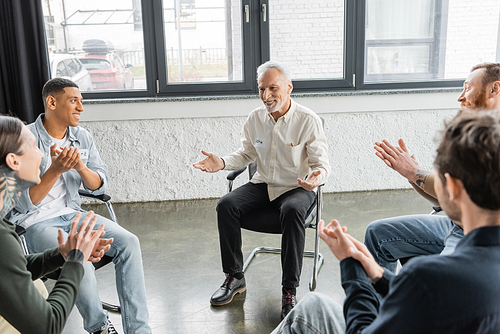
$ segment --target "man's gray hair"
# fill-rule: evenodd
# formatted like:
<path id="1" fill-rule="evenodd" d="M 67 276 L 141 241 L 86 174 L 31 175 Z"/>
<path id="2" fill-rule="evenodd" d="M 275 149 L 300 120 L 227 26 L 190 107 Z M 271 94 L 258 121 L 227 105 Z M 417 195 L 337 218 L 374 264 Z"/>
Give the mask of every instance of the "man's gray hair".
<path id="1" fill-rule="evenodd" d="M 291 81 L 291 75 L 287 67 L 283 63 L 276 61 L 268 61 L 260 65 L 257 69 L 257 80 L 259 80 L 263 74 L 269 70 L 270 69 L 275 68 L 279 70 L 285 78 L 287 81 Z"/>

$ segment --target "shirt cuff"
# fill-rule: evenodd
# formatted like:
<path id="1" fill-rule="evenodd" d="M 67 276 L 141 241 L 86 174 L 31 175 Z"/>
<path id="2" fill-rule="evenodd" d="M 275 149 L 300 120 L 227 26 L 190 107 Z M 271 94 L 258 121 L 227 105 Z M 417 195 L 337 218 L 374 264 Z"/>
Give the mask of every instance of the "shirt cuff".
<path id="1" fill-rule="evenodd" d="M 395 275 L 391 272 L 384 268 L 384 273 L 383 275 L 374 285 L 375 290 L 381 295 L 383 296 L 387 295 L 387 294 L 389 290 L 389 284 L 392 279 Z"/>
<path id="2" fill-rule="evenodd" d="M 231 157 L 227 156 L 224 156 L 220 158 L 224 161 L 225 167 L 224 165 L 224 169 L 231 170 Z"/>
<path id="3" fill-rule="evenodd" d="M 84 258 L 83 254 L 80 250 L 76 249 L 73 249 L 69 251 L 66 256 L 66 262 L 75 262 L 80 263 L 83 267 L 84 265 Z"/>
<path id="4" fill-rule="evenodd" d="M 351 257 L 348 257 L 340 262 L 341 272 L 341 280 L 342 284 L 348 281 L 357 280 L 361 280 L 365 281 L 370 282 L 370 281 L 365 271 L 360 262 Z"/>

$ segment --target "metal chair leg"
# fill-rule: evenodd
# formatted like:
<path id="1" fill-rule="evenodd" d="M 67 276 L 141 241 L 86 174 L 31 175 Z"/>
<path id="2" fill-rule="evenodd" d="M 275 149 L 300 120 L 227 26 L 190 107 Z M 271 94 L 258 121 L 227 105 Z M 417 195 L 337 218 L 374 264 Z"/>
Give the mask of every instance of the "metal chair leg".
<path id="1" fill-rule="evenodd" d="M 322 254 L 319 251 L 319 237 L 316 233 L 315 250 L 314 252 L 309 252 L 314 259 L 313 262 L 313 271 L 310 283 L 309 284 L 309 290 L 313 292 L 316 288 L 317 277 L 321 269 L 324 262 L 324 258 Z"/>
<path id="2" fill-rule="evenodd" d="M 252 261 L 256 256 L 259 253 L 278 254 L 282 253 L 281 252 L 281 248 L 265 247 L 256 247 L 251 253 L 245 262 L 243 267 L 243 271 L 244 273 Z"/>
<path id="3" fill-rule="evenodd" d="M 106 310 L 114 312 L 121 313 L 121 307 L 116 305 L 112 304 L 102 301 L 101 300 L 102 306 L 105 310 Z"/>
<path id="4" fill-rule="evenodd" d="M 314 291 L 316 287 L 316 282 L 318 273 L 321 269 L 324 262 L 324 258 L 322 254 L 318 252 L 314 251 L 304 251 L 304 257 L 313 258 L 314 260 L 313 269 L 313 273 L 311 281 L 309 285 L 310 291 Z M 256 247 L 251 253 L 248 257 L 244 264 L 243 268 L 243 272 L 245 272 L 254 258 L 255 258 L 257 254 L 261 253 L 272 254 L 281 254 L 281 248 L 267 247 Z"/>
<path id="5" fill-rule="evenodd" d="M 118 223 L 117 220 L 116 216 L 111 203 L 110 201 L 105 201 L 107 202 L 104 202 L 107 208 L 113 222 Z"/>
<path id="6" fill-rule="evenodd" d="M 317 277 L 324 261 L 324 259 L 321 253 L 319 253 L 319 241 L 318 226 L 321 219 L 321 215 L 323 202 L 322 197 L 322 186 L 319 186 L 317 192 L 317 205 L 315 232 L 316 233 L 315 238 L 314 258 L 313 265 L 313 271 L 311 279 L 309 286 L 310 291 L 314 291 L 316 288 Z M 319 266 L 318 265 L 318 260 L 320 261 Z"/>
<path id="7" fill-rule="evenodd" d="M 319 245 L 320 243 L 317 228 L 321 219 L 321 214 L 323 202 L 322 197 L 322 186 L 319 186 L 317 195 L 316 218 L 316 223 L 311 223 L 308 227 L 314 228 L 316 233 L 314 251 L 304 251 L 304 257 L 313 258 L 313 271 L 311 279 L 309 286 L 310 291 L 314 291 L 316 288 L 317 278 L 324 262 L 324 257 L 319 251 Z M 248 257 L 243 266 L 243 272 L 245 272 L 254 258 L 255 258 L 258 253 L 277 254 L 281 254 L 281 248 L 267 247 L 262 246 L 254 248 L 250 255 Z"/>
<path id="8" fill-rule="evenodd" d="M 20 237 L 22 249 L 23 249 L 23 253 L 26 255 L 30 254 L 29 253 L 27 246 L 26 240 L 24 235 L 20 235 L 19 237 Z"/>

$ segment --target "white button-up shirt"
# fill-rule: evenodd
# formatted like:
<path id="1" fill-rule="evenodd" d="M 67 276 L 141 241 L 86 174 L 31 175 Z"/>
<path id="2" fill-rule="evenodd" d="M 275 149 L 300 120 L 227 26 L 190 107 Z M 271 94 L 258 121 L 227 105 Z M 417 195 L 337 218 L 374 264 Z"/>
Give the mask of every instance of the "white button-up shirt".
<path id="1" fill-rule="evenodd" d="M 328 159 L 328 147 L 323 129 L 322 122 L 318 115 L 307 108 L 298 104 L 291 100 L 291 106 L 287 113 L 275 121 L 272 115 L 266 110 L 265 105 L 252 111 L 246 121 L 242 138 L 242 147 L 233 153 L 223 157 L 227 170 L 238 169 L 252 162 L 257 160 L 257 171 L 251 181 L 253 183 L 267 183 L 269 197 L 271 201 L 288 191 L 298 187 L 297 178 L 303 179 L 313 171 L 321 170 L 320 184 L 325 182 L 330 172 L 330 165 Z"/>

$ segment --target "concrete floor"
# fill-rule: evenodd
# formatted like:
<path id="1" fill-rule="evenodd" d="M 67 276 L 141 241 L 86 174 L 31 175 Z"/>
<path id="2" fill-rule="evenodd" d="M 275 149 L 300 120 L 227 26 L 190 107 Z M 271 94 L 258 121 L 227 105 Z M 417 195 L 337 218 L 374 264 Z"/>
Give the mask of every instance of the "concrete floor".
<path id="1" fill-rule="evenodd" d="M 246 273 L 247 292 L 236 296 L 230 305 L 217 308 L 209 306 L 210 295 L 220 286 L 224 279 L 221 269 L 215 209 L 217 199 L 203 200 L 125 204 L 114 204 L 119 223 L 138 236 L 141 242 L 151 327 L 154 333 L 222 333 L 226 334 L 253 333 L 270 333 L 280 321 L 281 295 L 281 280 L 280 257 L 276 255 L 260 254 L 252 263 Z M 372 220 L 399 215 L 431 212 L 431 205 L 411 190 L 325 194 L 323 214 L 325 222 L 335 218 L 348 227 L 349 234 L 363 241 L 365 228 Z M 338 260 L 334 257 L 325 244 L 321 241 L 320 250 L 325 258 L 325 263 L 320 273 L 316 291 L 328 294 L 341 304 L 345 295 L 340 284 Z M 114 271 L 112 263 L 96 272 L 100 287 L 99 294 L 104 301 L 118 303 L 114 280 Z M 262 245 L 280 247 L 280 236 L 263 234 L 243 230 L 243 253 L 247 256 L 254 247 Z M 300 286 L 297 291 L 299 301 L 309 291 L 308 284 L 312 270 L 312 259 L 306 258 L 304 262 Z M 82 319 L 74 307 L 63 333 L 70 334 L 86 333 L 82 328 Z M 110 318 L 119 333 L 123 333 L 120 314 L 110 313 Z M 310 229 L 307 233 L 306 249 L 313 249 L 315 231 Z M 103 215 L 107 215 L 105 207 L 93 204 L 92 209 Z M 46 282 L 49 290 L 54 283 Z"/>

